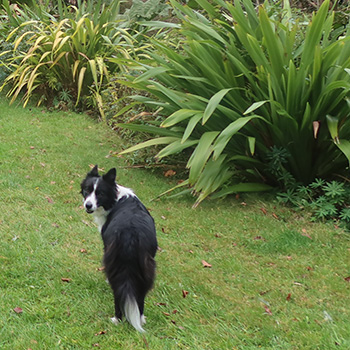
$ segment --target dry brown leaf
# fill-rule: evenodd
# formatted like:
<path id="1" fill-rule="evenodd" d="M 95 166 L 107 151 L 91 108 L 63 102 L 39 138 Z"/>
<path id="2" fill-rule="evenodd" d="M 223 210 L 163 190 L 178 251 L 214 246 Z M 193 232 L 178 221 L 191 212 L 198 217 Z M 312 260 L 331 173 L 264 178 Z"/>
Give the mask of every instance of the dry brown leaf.
<path id="1" fill-rule="evenodd" d="M 70 278 L 61 278 L 61 281 L 64 282 L 68 283 L 72 281 L 71 280 Z"/>
<path id="2" fill-rule="evenodd" d="M 171 177 L 175 175 L 176 175 L 176 171 L 170 169 L 168 170 L 165 172 L 164 171 L 164 176 L 167 177 Z"/>
<path id="3" fill-rule="evenodd" d="M 48 203 L 53 204 L 54 202 L 50 197 L 46 196 L 45 198 L 47 199 Z"/>
<path id="4" fill-rule="evenodd" d="M 16 313 L 19 314 L 23 312 L 23 309 L 19 307 L 16 307 L 12 310 Z"/>
<path id="5" fill-rule="evenodd" d="M 202 264 L 204 268 L 210 268 L 213 266 L 204 260 L 202 260 Z"/>
<path id="6" fill-rule="evenodd" d="M 264 213 L 262 214 L 267 215 L 267 210 L 265 208 L 261 207 L 260 210 Z"/>
<path id="7" fill-rule="evenodd" d="M 103 331 L 105 330 L 101 331 L 95 334 L 95 336 L 103 335 L 107 333 L 107 331 Z"/>
<path id="8" fill-rule="evenodd" d="M 307 238 L 312 239 L 312 238 L 307 232 L 305 228 L 303 228 L 302 231 L 302 236 L 307 237 Z"/>
<path id="9" fill-rule="evenodd" d="M 266 314 L 271 315 L 272 315 L 272 313 L 270 309 L 269 310 L 268 306 L 265 305 L 264 307 Z"/>

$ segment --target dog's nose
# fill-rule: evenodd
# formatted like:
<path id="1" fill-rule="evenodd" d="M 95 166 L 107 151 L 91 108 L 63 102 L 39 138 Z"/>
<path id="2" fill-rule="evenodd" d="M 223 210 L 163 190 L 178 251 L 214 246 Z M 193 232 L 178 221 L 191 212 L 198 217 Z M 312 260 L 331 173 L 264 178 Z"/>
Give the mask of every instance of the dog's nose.
<path id="1" fill-rule="evenodd" d="M 86 204 L 85 202 L 85 206 L 86 210 L 91 210 L 93 206 L 91 202 L 87 202 Z"/>

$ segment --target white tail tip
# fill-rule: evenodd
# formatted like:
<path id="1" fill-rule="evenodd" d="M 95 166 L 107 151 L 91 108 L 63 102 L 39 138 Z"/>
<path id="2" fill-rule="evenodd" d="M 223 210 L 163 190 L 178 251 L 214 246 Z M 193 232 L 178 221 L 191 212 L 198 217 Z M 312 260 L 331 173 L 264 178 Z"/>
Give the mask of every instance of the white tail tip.
<path id="1" fill-rule="evenodd" d="M 128 297 L 126 300 L 124 308 L 125 316 L 129 323 L 138 331 L 142 333 L 146 332 L 145 331 L 142 327 L 141 315 L 140 314 L 139 310 L 138 305 L 135 299 Z"/>

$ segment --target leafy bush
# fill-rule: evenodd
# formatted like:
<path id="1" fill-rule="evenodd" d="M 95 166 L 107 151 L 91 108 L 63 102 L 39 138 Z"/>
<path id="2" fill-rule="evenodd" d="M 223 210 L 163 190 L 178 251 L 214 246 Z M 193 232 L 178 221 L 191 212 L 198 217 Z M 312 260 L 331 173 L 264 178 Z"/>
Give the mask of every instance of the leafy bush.
<path id="1" fill-rule="evenodd" d="M 189 177 L 182 185 L 190 185 L 199 196 L 196 204 L 215 191 L 220 190 L 215 196 L 221 196 L 240 191 L 268 189 L 268 185 L 285 187 L 286 175 L 289 182 L 308 184 L 317 177 L 326 178 L 337 172 L 344 173 L 350 158 L 350 124 L 349 120 L 350 74 L 350 37 L 333 28 L 334 13 L 328 11 L 330 1 L 325 1 L 308 24 L 300 23 L 292 16 L 288 2 L 284 0 L 284 8 L 278 14 L 275 7 L 271 11 L 267 2 L 256 10 L 250 0 L 235 0 L 234 4 L 220 0 L 197 0 L 203 11 L 197 12 L 174 0 L 171 3 L 182 24 L 151 23 L 159 27 L 172 26 L 175 39 L 183 38 L 181 42 L 153 41 L 156 51 L 150 53 L 155 64 L 143 64 L 141 75 L 136 78 L 130 77 L 132 86 L 152 93 L 153 99 L 135 96 L 136 101 L 161 108 L 166 119 L 161 123 L 154 122 L 148 126 L 124 124 L 123 127 L 150 132 L 161 136 L 130 148 L 127 152 L 154 145 L 166 145 L 158 154 L 159 159 L 186 150 L 192 150 L 187 162 Z M 271 154 L 276 150 L 284 152 L 284 159 L 278 171 L 271 171 Z"/>
<path id="2" fill-rule="evenodd" d="M 281 203 L 291 204 L 295 207 L 301 209 L 307 209 L 311 211 L 314 219 L 329 220 L 338 221 L 343 226 L 348 229 L 350 228 L 350 186 L 349 184 L 337 181 L 326 181 L 322 179 L 317 179 L 308 186 L 300 186 L 293 190 L 289 190 L 284 193 L 280 193 L 277 198 Z"/>
<path id="3" fill-rule="evenodd" d="M 125 13 L 129 18 L 131 20 L 152 20 L 158 16 L 163 17 L 167 17 L 171 8 L 166 1 L 162 0 L 149 0 L 145 1 L 139 0 L 133 0 L 132 5 L 129 10 Z"/>
<path id="4" fill-rule="evenodd" d="M 52 102 L 55 97 L 62 95 L 66 99 L 70 96 L 78 104 L 92 95 L 95 102 L 103 116 L 102 104 L 100 92 L 102 86 L 107 80 L 109 73 L 123 68 L 123 61 L 130 58 L 135 50 L 133 46 L 134 39 L 124 27 L 126 23 L 118 21 L 119 5 L 118 1 L 113 2 L 110 6 L 104 6 L 100 0 L 93 8 L 93 2 L 90 1 L 74 10 L 66 19 L 57 20 L 49 15 L 39 20 L 31 20 L 23 22 L 10 33 L 7 38 L 7 42 L 14 42 L 13 56 L 7 60 L 6 64 L 13 72 L 7 77 L 3 86 L 10 85 L 11 89 L 8 94 L 14 101 L 22 91 L 26 93 L 23 98 L 25 106 L 36 91 L 43 99 Z M 64 15 L 71 11 L 60 2 L 60 13 Z M 20 45 L 24 42 L 28 45 L 28 50 L 20 50 Z"/>

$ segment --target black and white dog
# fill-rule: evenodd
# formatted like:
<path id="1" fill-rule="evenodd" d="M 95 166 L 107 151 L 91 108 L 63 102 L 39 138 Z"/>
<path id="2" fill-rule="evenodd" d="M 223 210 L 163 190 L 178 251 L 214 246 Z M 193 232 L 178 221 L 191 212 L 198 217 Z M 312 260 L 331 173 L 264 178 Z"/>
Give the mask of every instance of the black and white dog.
<path id="1" fill-rule="evenodd" d="M 84 198 L 84 207 L 88 214 L 92 214 L 102 236 L 104 247 L 104 264 L 107 277 L 114 294 L 115 310 L 115 316 L 111 321 L 116 324 L 121 320 L 123 315 L 136 330 L 143 332 L 142 326 L 145 322 L 144 311 L 144 300 L 147 293 L 153 286 L 156 264 L 154 259 L 157 248 L 157 242 L 154 221 L 148 211 L 131 189 L 115 184 L 116 168 L 111 169 L 105 175 L 99 176 L 97 164 L 87 175 L 81 184 L 81 192 Z"/>

